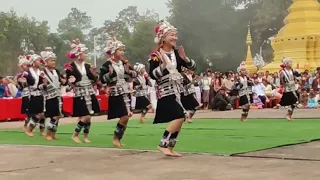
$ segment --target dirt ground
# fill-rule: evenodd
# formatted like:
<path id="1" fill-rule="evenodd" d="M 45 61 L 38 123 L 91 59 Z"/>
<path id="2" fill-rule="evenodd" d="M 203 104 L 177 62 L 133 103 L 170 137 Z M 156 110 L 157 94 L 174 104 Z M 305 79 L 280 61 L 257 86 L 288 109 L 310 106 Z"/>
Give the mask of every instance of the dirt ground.
<path id="1" fill-rule="evenodd" d="M 159 152 L 143 151 L 122 150 L 98 148 L 79 148 L 36 146 L 22 146 L 4 145 L 0 146 L 0 180 L 19 180 L 23 179 L 42 180 L 107 180 L 120 180 L 124 179 L 133 180 L 161 180 L 165 179 L 180 180 L 255 180 L 259 179 L 268 180 L 299 180 L 304 179 L 313 180 L 318 180 L 320 176 L 318 169 L 320 165 L 320 142 L 313 142 L 311 143 L 266 150 L 234 156 L 216 156 L 205 154 L 186 154 L 181 158 L 172 159 L 163 157 Z M 239 118 L 240 111 L 220 112 L 212 112 L 206 111 L 197 113 L 196 118 Z M 285 110 L 271 110 L 251 111 L 250 118 L 283 118 L 286 112 Z M 320 117 L 320 112 L 315 110 L 298 110 L 294 113 L 296 118 L 316 118 Z M 5 122 L 0 124 L 0 128 L 16 128 L 22 126 L 22 122 Z M 61 121 L 64 123 L 75 123 L 77 119 L 71 118 L 66 118 Z M 105 115 L 98 117 L 94 117 L 93 121 L 106 121 Z"/>

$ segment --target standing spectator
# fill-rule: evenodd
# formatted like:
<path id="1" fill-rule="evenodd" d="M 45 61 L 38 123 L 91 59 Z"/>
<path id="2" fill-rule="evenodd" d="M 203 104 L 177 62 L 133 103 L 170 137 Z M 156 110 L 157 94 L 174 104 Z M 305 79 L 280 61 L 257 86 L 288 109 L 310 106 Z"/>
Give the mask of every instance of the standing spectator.
<path id="1" fill-rule="evenodd" d="M 271 82 L 272 87 L 275 89 L 280 88 L 280 80 L 279 76 L 277 72 L 275 72 L 273 76 L 273 78 Z"/>
<path id="2" fill-rule="evenodd" d="M 210 89 L 212 80 L 211 75 L 211 70 L 208 70 L 206 74 L 204 76 L 202 80 L 203 94 L 202 94 L 204 109 L 208 109 L 210 94 Z"/>
<path id="3" fill-rule="evenodd" d="M 0 98 L 6 97 L 5 96 L 5 85 L 3 83 L 3 77 L 0 77 Z"/>
<path id="4" fill-rule="evenodd" d="M 319 79 L 320 81 L 319 77 L 319 73 L 317 73 L 312 82 L 312 89 L 315 91 L 319 91 Z"/>
<path id="5" fill-rule="evenodd" d="M 273 79 L 273 78 L 269 71 L 266 71 L 265 74 L 264 79 L 266 79 L 268 83 L 271 83 Z"/>

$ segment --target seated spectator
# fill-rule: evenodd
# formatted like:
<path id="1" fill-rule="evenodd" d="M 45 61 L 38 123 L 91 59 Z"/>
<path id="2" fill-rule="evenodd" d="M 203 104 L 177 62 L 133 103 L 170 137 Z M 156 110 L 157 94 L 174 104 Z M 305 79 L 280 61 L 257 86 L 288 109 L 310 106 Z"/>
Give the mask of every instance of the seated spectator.
<path id="1" fill-rule="evenodd" d="M 265 78 L 264 80 L 263 78 L 262 82 L 265 87 L 264 91 L 266 96 L 269 98 L 273 97 L 273 92 L 272 87 Z"/>
<path id="2" fill-rule="evenodd" d="M 227 96 L 226 97 L 226 92 L 225 88 L 221 88 L 213 99 L 211 105 L 212 110 L 216 110 L 223 111 L 230 110 L 232 109 L 231 106 L 230 102 Z"/>
<path id="3" fill-rule="evenodd" d="M 12 78 L 8 77 L 3 79 L 3 84 L 7 85 L 6 86 L 6 97 L 10 97 L 15 98 L 17 95 L 18 89 L 16 85 L 16 81 L 15 83 L 14 80 Z"/>
<path id="4" fill-rule="evenodd" d="M 314 91 L 310 91 L 308 99 L 307 108 L 315 108 L 315 109 L 319 108 L 319 105 L 317 100 L 316 99 L 316 93 Z"/>
<path id="5" fill-rule="evenodd" d="M 267 99 L 266 95 L 265 94 L 265 86 L 261 83 L 260 83 L 258 79 L 255 79 L 254 82 L 254 86 L 252 88 L 252 92 L 256 94 L 257 94 L 257 95 L 261 100 L 263 104 L 265 104 Z"/>
<path id="6" fill-rule="evenodd" d="M 308 104 L 308 94 L 306 89 L 302 89 L 301 92 L 299 99 L 298 109 L 299 108 L 306 108 Z"/>
<path id="7" fill-rule="evenodd" d="M 264 104 L 256 93 L 253 93 L 253 102 L 250 106 L 251 109 L 263 109 L 264 105 Z"/>

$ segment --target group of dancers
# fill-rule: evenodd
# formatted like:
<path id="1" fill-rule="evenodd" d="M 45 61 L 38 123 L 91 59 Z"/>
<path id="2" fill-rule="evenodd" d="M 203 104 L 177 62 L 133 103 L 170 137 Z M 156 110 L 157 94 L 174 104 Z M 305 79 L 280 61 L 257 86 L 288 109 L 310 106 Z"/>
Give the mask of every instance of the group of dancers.
<path id="1" fill-rule="evenodd" d="M 56 57 L 51 48 L 46 48 L 40 55 L 34 54 L 19 57 L 19 64 L 21 71 L 18 75 L 19 88 L 23 91 L 22 113 L 27 115 L 24 127 L 25 133 L 29 136 L 34 136 L 33 132 L 37 124 L 39 124 L 40 132 L 47 140 L 55 140 L 59 122 L 62 112 L 61 85 L 67 86 L 69 91 L 73 90 L 74 95 L 73 104 L 73 116 L 79 118 L 71 139 L 77 143 L 81 143 L 79 135 L 83 129 L 83 142 L 90 143 L 89 136 L 92 115 L 99 113 L 100 109 L 92 84 L 99 80 L 109 88 L 108 113 L 108 119 L 119 119 L 114 131 L 113 142 L 114 147 L 122 147 L 121 141 L 125 134 L 129 119 L 133 114 L 131 106 L 131 93 L 128 81 L 133 80 L 134 95 L 136 99 L 135 110 L 141 112 L 140 122 L 143 123 L 146 113 L 152 108 L 147 89 L 151 86 L 150 79 L 156 80 L 157 105 L 153 123 L 168 123 L 157 148 L 167 156 L 181 157 L 174 149 L 183 124 L 186 120 L 190 121 L 197 110 L 201 106 L 195 98 L 195 92 L 192 80 L 185 74 L 188 70 L 195 71 L 196 63 L 186 55 L 183 46 L 177 47 L 177 29 L 166 21 L 161 21 L 155 30 L 156 35 L 155 42 L 159 47 L 150 54 L 148 74 L 144 65 L 138 62 L 133 68 L 124 58 L 124 44 L 115 37 L 110 38 L 107 42 L 105 52 L 108 59 L 102 66 L 99 73 L 86 62 L 88 48 L 77 39 L 72 42 L 70 52 L 66 55 L 74 61 L 65 66 L 66 79 L 62 78 L 56 67 Z M 249 105 L 252 100 L 252 94 L 250 89 L 251 83 L 247 77 L 245 66 L 243 62 L 238 69 L 240 75 L 237 86 L 239 90 L 240 104 L 244 109 L 240 120 L 245 121 L 249 111 Z M 294 102 L 295 94 L 292 88 L 292 81 L 294 77 L 292 72 L 290 59 L 284 59 L 285 66 L 281 74 L 282 80 L 286 87 L 286 91 L 283 97 L 283 105 L 292 105 L 286 117 L 291 118 L 294 107 Z M 46 124 L 45 119 L 50 120 L 45 134 Z"/>
<path id="2" fill-rule="evenodd" d="M 125 134 L 129 118 L 133 116 L 133 111 L 131 107 L 131 99 L 132 93 L 129 87 L 129 81 L 132 80 L 134 92 L 136 99 L 135 111 L 141 111 L 140 123 L 144 122 L 146 113 L 152 108 L 148 92 L 148 86 L 151 86 L 150 78 L 156 81 L 157 102 L 156 115 L 153 123 L 169 123 L 161 138 L 158 148 L 163 153 L 168 156 L 180 157 L 181 155 L 173 150 L 182 126 L 185 120 L 191 121 L 192 117 L 200 106 L 195 97 L 195 91 L 191 81 L 185 74 L 188 69 L 192 71 L 196 69 L 196 64 L 194 60 L 188 58 L 182 46 L 177 47 L 177 29 L 169 23 L 165 21 L 161 21 L 155 31 L 156 35 L 155 42 L 158 46 L 157 50 L 151 53 L 149 60 L 150 71 L 147 72 L 144 64 L 138 63 L 132 67 L 128 62 L 124 60 L 124 49 L 125 45 L 114 37 L 110 38 L 107 42 L 105 52 L 108 59 L 102 66 L 99 73 L 86 62 L 88 50 L 88 48 L 77 39 L 72 41 L 71 48 L 67 55 L 73 61 L 65 66 L 66 79 L 63 79 L 56 67 L 56 57 L 51 48 L 47 48 L 38 55 L 34 53 L 27 55 L 19 56 L 19 64 L 21 71 L 17 76 L 19 89 L 23 91 L 23 98 L 21 112 L 27 116 L 24 127 L 25 133 L 29 136 L 34 136 L 33 132 L 37 124 L 39 124 L 40 134 L 48 140 L 56 140 L 56 133 L 58 128 L 59 120 L 62 115 L 62 109 L 61 86 L 67 86 L 67 91 L 73 91 L 74 96 L 73 103 L 73 116 L 78 117 L 78 121 L 71 139 L 77 143 L 81 143 L 79 135 L 83 129 L 83 143 L 90 143 L 89 136 L 92 115 L 99 113 L 100 109 L 92 84 L 99 80 L 108 87 L 109 91 L 108 110 L 108 119 L 119 119 L 114 131 L 113 144 L 116 147 L 122 147 L 121 140 Z M 49 122 L 47 127 L 47 131 L 45 134 L 46 122 L 47 118 Z"/>
<path id="3" fill-rule="evenodd" d="M 280 71 L 280 81 L 281 85 L 284 90 L 283 95 L 279 104 L 282 106 L 289 106 L 288 111 L 285 118 L 289 121 L 293 121 L 292 115 L 294 110 L 298 103 L 299 95 L 297 91 L 298 89 L 296 85 L 296 78 L 300 76 L 299 73 L 292 68 L 292 60 L 287 57 L 282 58 L 282 63 Z M 245 62 L 242 62 L 237 69 L 239 76 L 237 80 L 235 85 L 238 90 L 239 100 L 239 104 L 242 108 L 241 121 L 243 122 L 247 121 L 247 117 L 250 109 L 250 104 L 253 103 L 253 95 L 252 91 L 253 81 L 247 76 L 247 72 Z"/>

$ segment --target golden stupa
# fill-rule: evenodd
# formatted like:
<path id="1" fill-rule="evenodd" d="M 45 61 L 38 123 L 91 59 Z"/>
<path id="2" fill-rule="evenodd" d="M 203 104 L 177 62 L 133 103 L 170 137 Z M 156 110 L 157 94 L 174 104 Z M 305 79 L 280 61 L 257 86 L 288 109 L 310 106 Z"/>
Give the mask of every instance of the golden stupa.
<path id="1" fill-rule="evenodd" d="M 250 29 L 250 25 L 248 25 L 248 30 L 246 43 L 247 45 L 247 56 L 245 62 L 245 63 L 247 70 L 250 74 L 252 73 L 256 73 L 257 71 L 258 70 L 256 66 L 254 66 L 251 50 L 252 40 Z"/>
<path id="2" fill-rule="evenodd" d="M 293 60 L 293 68 L 302 71 L 309 69 L 313 70 L 320 66 L 320 5 L 317 0 L 293 0 L 293 4 L 288 9 L 289 15 L 284 19 L 285 26 L 281 28 L 276 37 L 272 40 L 271 44 L 274 51 L 274 61 L 269 64 L 262 69 L 264 70 L 268 70 L 271 72 L 279 72 L 282 58 L 287 56 Z"/>

